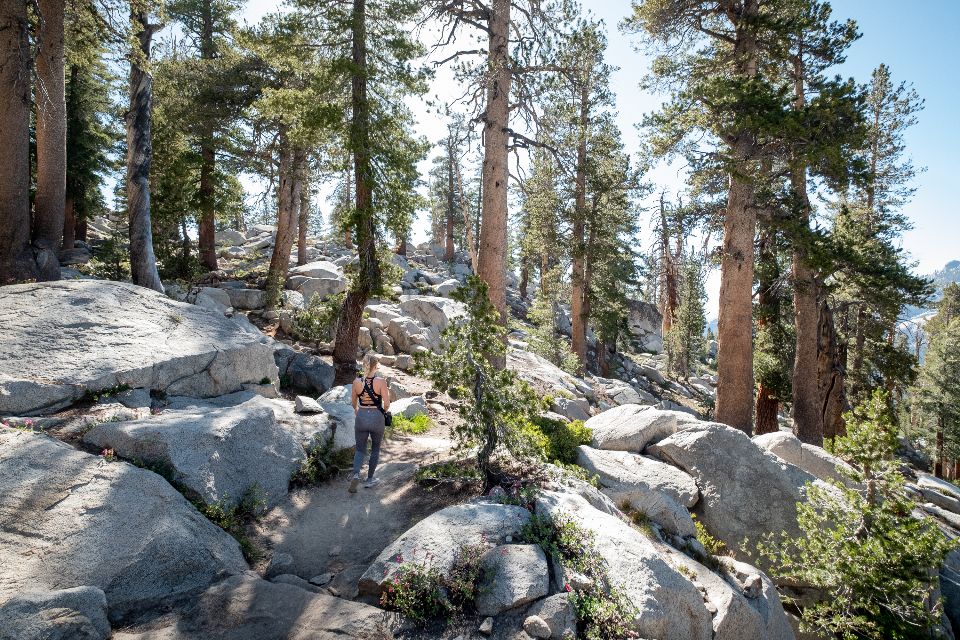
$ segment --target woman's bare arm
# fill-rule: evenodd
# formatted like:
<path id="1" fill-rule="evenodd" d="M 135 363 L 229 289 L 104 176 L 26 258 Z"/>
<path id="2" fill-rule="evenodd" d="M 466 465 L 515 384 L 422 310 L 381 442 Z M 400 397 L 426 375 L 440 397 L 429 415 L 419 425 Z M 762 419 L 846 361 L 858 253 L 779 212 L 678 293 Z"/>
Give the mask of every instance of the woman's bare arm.
<path id="1" fill-rule="evenodd" d="M 390 397 L 389 388 L 386 379 L 378 379 L 374 382 L 379 382 L 380 386 L 380 389 L 376 390 L 378 394 L 380 394 L 382 398 L 382 406 L 385 411 L 389 409 L 390 403 Z"/>
<path id="2" fill-rule="evenodd" d="M 351 391 L 351 402 L 355 412 L 358 411 L 359 398 L 358 387 L 358 381 L 355 380 L 352 384 Z"/>

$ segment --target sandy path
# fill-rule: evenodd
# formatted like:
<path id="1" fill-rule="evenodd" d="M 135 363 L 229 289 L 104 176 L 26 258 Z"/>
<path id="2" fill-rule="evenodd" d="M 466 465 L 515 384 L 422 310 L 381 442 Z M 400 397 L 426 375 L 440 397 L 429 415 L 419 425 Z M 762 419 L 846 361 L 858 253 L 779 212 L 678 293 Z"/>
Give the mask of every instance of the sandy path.
<path id="1" fill-rule="evenodd" d="M 286 500 L 268 513 L 255 528 L 255 541 L 270 554 L 289 553 L 294 559 L 293 573 L 305 579 L 329 572 L 335 574 L 331 585 L 345 598 L 354 599 L 357 595 L 357 580 L 382 550 L 413 524 L 437 510 L 463 498 L 448 492 L 424 490 L 413 481 L 417 467 L 448 455 L 451 444 L 440 426 L 420 436 L 398 435 L 384 441 L 377 473 L 381 481 L 377 487 L 368 489 L 361 486 L 355 494 L 349 494 L 347 474 L 316 487 L 291 492 Z"/>

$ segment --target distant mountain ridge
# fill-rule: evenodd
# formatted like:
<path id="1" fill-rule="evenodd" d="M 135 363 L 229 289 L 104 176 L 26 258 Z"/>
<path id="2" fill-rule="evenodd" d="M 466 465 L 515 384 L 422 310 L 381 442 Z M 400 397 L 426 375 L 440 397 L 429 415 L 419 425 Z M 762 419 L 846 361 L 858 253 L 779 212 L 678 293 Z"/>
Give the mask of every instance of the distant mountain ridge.
<path id="1" fill-rule="evenodd" d="M 907 320 L 916 318 L 920 316 L 927 315 L 935 308 L 936 304 L 942 296 L 943 290 L 949 283 L 960 283 L 960 260 L 953 260 L 945 264 L 943 269 L 934 272 L 925 276 L 933 282 L 935 292 L 929 304 L 924 307 L 919 307 L 909 306 L 904 309 L 902 317 Z"/>

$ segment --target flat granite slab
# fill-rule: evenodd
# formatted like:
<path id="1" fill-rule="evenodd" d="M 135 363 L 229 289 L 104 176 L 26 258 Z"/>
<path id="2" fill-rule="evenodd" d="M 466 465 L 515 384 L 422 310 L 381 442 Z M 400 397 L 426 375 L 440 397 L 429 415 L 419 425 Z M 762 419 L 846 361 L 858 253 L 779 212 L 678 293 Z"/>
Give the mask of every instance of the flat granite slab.
<path id="1" fill-rule="evenodd" d="M 209 309 L 175 301 L 157 292 L 128 283 L 91 280 L 75 280 L 0 287 L 0 415 L 39 415 L 63 409 L 89 393 L 122 385 L 194 397 L 210 397 L 238 391 L 247 383 L 279 382 L 269 338 L 242 331 L 233 321 Z"/>

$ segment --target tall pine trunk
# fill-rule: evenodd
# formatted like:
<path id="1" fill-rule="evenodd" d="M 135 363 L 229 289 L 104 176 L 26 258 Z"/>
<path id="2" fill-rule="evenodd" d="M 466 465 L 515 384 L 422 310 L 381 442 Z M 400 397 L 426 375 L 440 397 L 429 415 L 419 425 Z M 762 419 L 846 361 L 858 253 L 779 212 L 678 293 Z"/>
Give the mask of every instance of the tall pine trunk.
<path id="1" fill-rule="evenodd" d="M 577 374 L 582 375 L 586 371 L 587 351 L 586 331 L 588 322 L 586 259 L 587 261 L 586 232 L 586 180 L 588 108 L 589 89 L 585 83 L 580 92 L 579 103 L 578 135 L 574 190 L 574 217 L 572 225 L 571 316 L 571 336 L 572 350 L 577 359 Z"/>
<path id="2" fill-rule="evenodd" d="M 310 189 L 309 182 L 304 178 L 300 193 L 300 201 L 298 209 L 298 213 L 297 230 L 298 234 L 297 245 L 297 265 L 303 265 L 308 262 L 307 245 L 307 239 L 309 222 L 310 204 Z"/>
<path id="3" fill-rule="evenodd" d="M 0 149 L 0 285 L 37 277 L 36 266 L 30 246 L 30 206 L 29 197 L 30 175 L 29 144 L 31 98 L 30 93 L 30 53 L 26 2 L 22 0 L 4 0 L 0 5 L 0 126 L 4 139 Z"/>
<path id="4" fill-rule="evenodd" d="M 754 270 L 753 249 L 756 226 L 755 187 L 751 179 L 751 162 L 756 148 L 753 133 L 746 128 L 736 133 L 731 145 L 733 169 L 730 174 L 727 206 L 723 223 L 724 232 L 718 326 L 718 385 L 716 401 L 716 420 L 742 430 L 748 434 L 752 433 L 754 392 L 752 324 L 752 303 Z M 759 12 L 759 0 L 744 0 L 742 10 L 738 16 L 733 61 L 735 75 L 744 80 L 752 79 L 757 73 L 757 42 L 753 32 Z"/>
<path id="5" fill-rule="evenodd" d="M 774 241 L 774 233 L 766 224 L 759 237 L 758 262 L 768 267 L 761 270 L 758 280 L 757 321 L 758 332 L 766 329 L 773 323 L 781 322 L 780 300 L 774 291 L 779 270 L 770 267 L 777 264 L 773 247 Z M 761 379 L 757 389 L 755 405 L 756 422 L 755 435 L 776 432 L 779 428 L 778 417 L 780 398 L 776 392 Z M 763 219 L 769 220 L 769 211 Z"/>
<path id="6" fill-rule="evenodd" d="M 506 293 L 506 257 L 508 242 L 508 130 L 511 77 L 509 54 L 509 40 L 511 0 L 493 0 L 488 25 L 489 32 L 488 53 L 488 82 L 483 134 L 484 156 L 482 167 L 482 219 L 480 231 L 477 272 L 481 279 L 487 283 L 489 299 L 500 314 L 502 324 L 506 326 L 507 316 Z"/>
<path id="7" fill-rule="evenodd" d="M 825 295 L 819 302 L 818 382 L 821 418 L 824 438 L 831 439 L 837 436 L 845 435 L 846 431 L 843 414 L 849 408 L 845 393 L 845 349 L 838 339 L 834 319 L 834 315 Z"/>
<path id="8" fill-rule="evenodd" d="M 672 326 L 674 315 L 679 304 L 678 281 L 678 275 L 673 253 L 670 247 L 670 233 L 666 213 L 666 207 L 663 194 L 661 194 L 660 203 L 660 213 L 661 223 L 660 227 L 661 257 L 661 269 L 664 275 L 664 285 L 662 293 L 662 336 L 667 336 Z"/>
<path id="9" fill-rule="evenodd" d="M 369 139 L 370 107 L 367 90 L 366 0 L 354 0 L 352 20 L 352 53 L 353 71 L 351 93 L 352 118 L 350 129 L 350 147 L 353 153 L 355 176 L 355 210 L 354 217 L 359 263 L 356 275 L 347 294 L 338 319 L 333 356 L 335 371 L 335 384 L 346 384 L 355 379 L 359 332 L 363 311 L 371 293 L 381 289 L 381 273 L 376 251 L 376 229 L 372 199 L 373 173 Z"/>
<path id="10" fill-rule="evenodd" d="M 211 120 L 207 116 L 203 123 L 203 133 L 200 139 L 201 158 L 199 192 L 200 206 L 199 232 L 198 243 L 200 261 L 206 269 L 213 271 L 217 270 L 218 264 L 215 246 L 215 188 L 214 184 L 215 166 L 214 132 Z M 200 48 L 201 60 L 213 60 L 215 53 L 213 34 L 212 0 L 203 0 L 201 5 L 202 25 Z"/>
<path id="11" fill-rule="evenodd" d="M 804 233 L 809 229 L 810 205 L 807 189 L 806 163 L 794 157 L 791 168 L 791 188 L 795 199 L 799 206 L 799 226 L 802 230 L 801 237 L 795 238 L 792 259 L 792 272 L 795 328 L 796 332 L 795 355 L 792 381 L 794 434 L 803 442 L 823 446 L 823 430 L 818 371 L 819 307 L 817 301 L 817 283 L 807 255 Z M 803 52 L 802 44 L 794 63 L 794 110 L 802 110 L 805 104 L 804 68 L 802 61 Z"/>
<path id="12" fill-rule="evenodd" d="M 282 294 L 288 271 L 290 255 L 294 240 L 296 220 L 296 207 L 299 201 L 298 175 L 303 152 L 293 148 L 288 138 L 286 125 L 281 125 L 279 137 L 279 171 L 277 232 L 266 281 L 266 310 L 276 310 L 282 303 Z"/>
<path id="13" fill-rule="evenodd" d="M 33 243 L 35 247 L 39 280 L 57 280 L 61 277 L 58 256 L 62 246 L 65 210 L 66 172 L 66 118 L 64 56 L 64 2 L 60 0 L 38 0 L 39 15 L 38 45 L 36 55 L 36 153 L 37 159 L 33 230 Z"/>
<path id="14" fill-rule="evenodd" d="M 716 420 L 748 433 L 752 433 L 754 392 L 753 375 L 752 305 L 754 269 L 753 250 L 756 221 L 753 184 L 738 175 L 731 175 L 727 209 L 723 222 L 724 233 L 718 326 L 718 383 L 716 403 Z"/>
<path id="15" fill-rule="evenodd" d="M 446 262 L 452 263 L 454 259 L 455 200 L 454 170 L 454 164 L 456 161 L 452 141 L 448 138 L 447 146 L 448 158 L 448 167 L 447 176 L 448 180 L 447 189 L 447 213 L 445 223 L 445 250 L 444 257 Z"/>
<path id="16" fill-rule="evenodd" d="M 127 160 L 126 169 L 131 274 L 134 284 L 163 292 L 163 288 L 158 272 L 154 251 L 150 212 L 150 195 L 149 178 L 152 158 L 151 135 L 152 77 L 146 67 L 149 62 L 152 36 L 160 26 L 149 24 L 147 12 L 133 11 L 131 15 L 132 27 L 140 47 L 132 54 L 129 81 L 130 105 L 126 117 Z"/>

